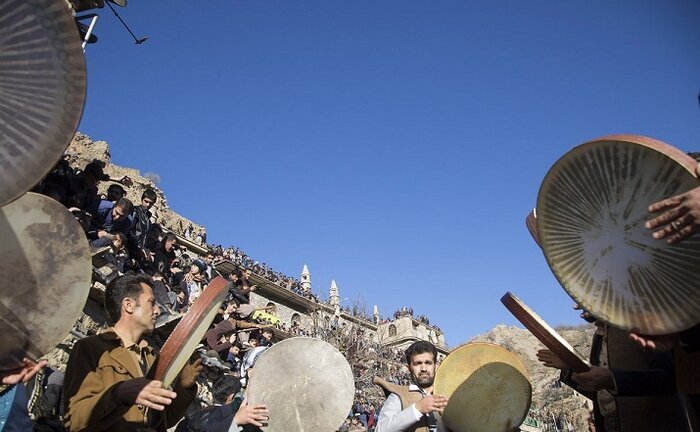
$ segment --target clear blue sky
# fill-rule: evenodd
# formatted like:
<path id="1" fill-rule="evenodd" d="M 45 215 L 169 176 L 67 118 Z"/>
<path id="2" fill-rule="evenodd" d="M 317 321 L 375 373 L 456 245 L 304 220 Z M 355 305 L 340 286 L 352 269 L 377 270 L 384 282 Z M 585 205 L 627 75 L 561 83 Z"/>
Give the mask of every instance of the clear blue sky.
<path id="1" fill-rule="evenodd" d="M 207 227 L 211 242 L 237 245 L 253 257 L 293 276 L 307 263 L 311 271 L 314 290 L 325 298 L 333 277 L 348 305 L 361 295 L 369 308 L 376 303 L 385 316 L 404 305 L 428 316 L 446 332 L 448 344 L 457 345 L 499 323 L 517 323 L 498 300 L 505 291 L 512 290 L 553 325 L 579 322 L 566 293 L 560 288 L 523 224 L 547 169 L 570 148 L 598 136 L 616 133 L 637 133 L 661 139 L 686 151 L 700 150 L 700 115 L 697 98 L 700 83 L 700 3 L 689 1 L 413 1 L 297 1 L 223 0 L 214 2 L 131 0 L 127 8 L 118 10 L 138 35 L 150 35 L 149 41 L 137 47 L 106 8 L 96 30 L 101 41 L 88 49 L 88 99 L 80 130 L 110 143 L 114 163 L 158 173 L 172 209 Z"/>

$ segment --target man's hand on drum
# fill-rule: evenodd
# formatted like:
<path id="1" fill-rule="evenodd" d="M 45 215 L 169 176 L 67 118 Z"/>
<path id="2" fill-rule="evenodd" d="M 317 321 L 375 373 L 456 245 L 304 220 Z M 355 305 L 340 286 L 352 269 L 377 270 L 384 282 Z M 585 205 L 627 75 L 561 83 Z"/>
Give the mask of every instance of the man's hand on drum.
<path id="1" fill-rule="evenodd" d="M 597 366 L 591 366 L 590 370 L 586 372 L 572 374 L 572 379 L 579 384 L 578 389 L 585 391 L 597 391 L 607 389 L 614 388 L 615 384 L 612 373 L 609 368 Z"/>
<path id="2" fill-rule="evenodd" d="M 656 239 L 662 239 L 666 238 L 669 244 L 675 244 L 687 238 L 700 231 L 700 186 L 686 192 L 658 202 L 651 204 L 648 210 L 652 213 L 660 213 L 658 216 L 646 222 L 646 229 L 654 230 L 653 237 Z M 700 175 L 700 164 L 696 169 L 697 174 Z"/>
<path id="3" fill-rule="evenodd" d="M 646 351 L 665 352 L 673 350 L 678 344 L 678 334 L 660 335 L 651 336 L 638 334 L 638 333 L 631 332 L 629 335 L 629 339 L 634 342 Z"/>
<path id="4" fill-rule="evenodd" d="M 234 416 L 235 425 L 241 426 L 247 424 L 251 424 L 259 427 L 263 427 L 263 422 L 267 422 L 269 418 L 269 412 L 264 404 L 250 405 L 245 398 Z"/>
<path id="5" fill-rule="evenodd" d="M 163 382 L 145 378 L 135 378 L 118 384 L 114 393 L 117 400 L 124 405 L 142 405 L 155 410 L 163 411 L 168 404 L 169 406 L 178 394 L 163 387 Z"/>
<path id="6" fill-rule="evenodd" d="M 547 349 L 543 349 L 538 351 L 536 355 L 538 360 L 546 366 L 551 368 L 562 369 L 567 368 L 566 364 L 560 359 L 551 351 Z"/>
<path id="7" fill-rule="evenodd" d="M 425 397 L 415 404 L 416 409 L 423 414 L 427 414 L 434 411 L 443 414 L 444 409 L 447 405 L 448 399 L 446 396 L 440 395 L 434 395 L 430 394 Z"/>
<path id="8" fill-rule="evenodd" d="M 49 363 L 45 360 L 42 360 L 37 363 L 27 358 L 23 358 L 23 366 L 18 368 L 0 373 L 1 380 L 2 384 L 11 385 L 17 384 L 20 382 L 26 383 L 44 367 Z"/>

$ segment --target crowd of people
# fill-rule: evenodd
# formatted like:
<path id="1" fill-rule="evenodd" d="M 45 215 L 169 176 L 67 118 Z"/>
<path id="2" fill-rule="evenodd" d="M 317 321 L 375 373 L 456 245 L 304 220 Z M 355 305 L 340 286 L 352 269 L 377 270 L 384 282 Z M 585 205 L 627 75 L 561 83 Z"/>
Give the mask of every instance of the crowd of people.
<path id="1" fill-rule="evenodd" d="M 379 344 L 363 336 L 359 325 L 352 324 L 340 327 L 337 316 L 310 329 L 297 322 L 270 322 L 269 317 L 274 315 L 274 310 L 268 309 L 257 317 L 257 309 L 250 304 L 250 294 L 258 288 L 251 278 L 255 274 L 295 293 L 318 302 L 317 298 L 297 280 L 252 259 L 238 248 L 206 245 L 206 231 L 189 226 L 180 235 L 208 249 L 204 256 L 196 256 L 177 243 L 179 238 L 156 223 L 150 210 L 159 197 L 154 190 L 147 188 L 143 192 L 138 206 L 126 197 L 132 182 L 128 177 L 112 179 L 104 173 L 105 163 L 96 160 L 79 169 L 72 168 L 63 159 L 35 189 L 63 203 L 81 223 L 93 252 L 104 258 L 117 277 L 101 278 L 99 272 L 95 273 L 96 282 L 107 287 L 107 297 L 114 296 L 114 286 L 136 276 L 141 284 L 146 283 L 153 298 L 154 327 L 169 317 L 176 317 L 187 312 L 207 288 L 210 281 L 217 275 L 215 261 L 224 259 L 236 263 L 236 270 L 228 275 L 228 296 L 202 341 L 200 370 L 206 370 L 205 377 L 215 399 L 221 401 L 220 381 L 233 382 L 233 390 L 224 398 L 231 402 L 245 385 L 250 354 L 270 346 L 278 339 L 291 336 L 306 336 L 323 338 L 345 352 L 352 351 L 358 362 L 368 352 L 375 356 L 372 364 L 352 368 L 356 374 L 381 373 L 392 377 L 398 383 L 408 383 L 408 374 L 401 368 L 399 351 L 387 351 Z M 66 411 L 64 393 L 63 374 L 54 368 L 38 376 L 44 390 L 52 389 L 31 403 L 37 426 L 49 430 L 64 430 L 61 418 L 68 414 L 68 425 L 89 421 L 81 416 L 80 411 Z M 372 385 L 365 377 L 362 382 L 369 396 L 358 398 L 348 419 L 348 425 L 358 422 L 367 430 L 372 430 L 378 402 L 376 397 L 370 402 Z M 218 418 L 217 409 L 227 404 L 211 405 L 197 397 L 198 402 L 205 405 L 203 417 L 187 416 L 180 426 L 181 430 L 209 430 L 207 424 Z M 131 317 L 132 303 L 112 320 L 116 339 L 129 339 L 120 332 L 119 316 Z M 81 384 L 69 377 L 70 392 L 79 392 Z M 366 319 L 366 314 L 348 308 L 342 312 Z M 251 419 L 238 418 L 242 424 Z M 118 301 L 127 302 L 128 297 L 123 297 Z M 100 183 L 110 183 L 106 189 Z"/>
<path id="2" fill-rule="evenodd" d="M 112 179 L 104 173 L 104 162 L 94 161 L 75 171 L 63 159 L 35 189 L 63 203 L 79 220 L 92 249 L 101 253 L 120 276 L 106 283 L 105 302 L 112 326 L 105 335 L 96 335 L 76 344 L 66 372 L 64 421 L 70 430 L 79 430 L 94 420 L 86 414 L 94 410 L 94 390 L 105 383 L 91 374 L 96 370 L 106 373 L 94 362 L 104 350 L 114 354 L 116 371 L 119 355 L 133 356 L 141 371 L 127 368 L 122 375 L 111 373 L 109 380 L 128 383 L 120 386 L 105 401 L 129 408 L 118 418 L 109 417 L 116 422 L 139 421 L 149 425 L 155 420 L 140 413 L 144 405 L 157 411 L 165 409 L 163 401 L 173 401 L 177 393 L 189 395 L 178 402 L 193 401 L 196 378 L 207 360 L 220 372 L 208 378 L 229 379 L 228 394 L 216 396 L 224 404 L 211 406 L 202 430 L 214 419 L 226 418 L 229 424 L 260 426 L 268 414 L 264 406 L 246 406 L 241 393 L 251 368 L 262 351 L 274 343 L 275 335 L 302 335 L 322 338 L 335 344 L 352 362 L 359 393 L 345 427 L 394 431 L 392 424 L 415 420 L 392 409 L 378 409 L 379 403 L 367 384 L 367 376 L 393 377 L 383 387 L 393 395 L 412 396 L 400 388 L 420 385 L 423 369 L 435 371 L 434 347 L 406 353 L 408 368 L 398 361 L 401 353 L 388 350 L 362 336 L 362 329 L 356 325 L 306 328 L 294 321 L 288 328 L 285 323 L 256 322 L 249 295 L 258 288 L 251 278 L 254 273 L 300 295 L 313 296 L 300 282 L 251 259 L 238 249 L 216 247 L 197 258 L 179 247 L 177 237 L 153 222 L 150 210 L 158 199 L 154 189 L 144 189 L 137 207 L 126 196 L 130 178 Z M 698 382 L 681 380 L 698 368 L 688 361 L 700 347 L 698 326 L 678 334 L 650 337 L 622 331 L 597 319 L 589 372 L 574 372 L 552 352 L 544 349 L 537 354 L 542 364 L 561 370 L 561 382 L 593 400 L 592 430 L 623 431 L 631 427 L 635 430 L 688 430 L 698 409 Z M 211 329 L 206 333 L 202 358 L 183 369 L 176 391 L 152 385 L 143 375 L 154 359 L 152 350 L 141 338 L 163 316 L 186 313 L 193 306 L 216 274 L 215 259 L 226 259 L 238 264 L 237 270 L 228 275 L 228 296 Z M 658 214 L 646 224 L 656 239 L 678 243 L 700 231 L 700 189 L 696 189 L 652 205 L 649 212 Z M 448 400 L 430 393 L 431 385 L 418 386 L 424 397 L 413 402 L 422 420 L 438 430 L 445 430 L 431 413 L 441 412 Z M 571 427 L 569 419 L 554 415 L 538 419 L 543 427 L 558 430 Z M 22 374 L 4 383 L 22 380 L 46 366 L 28 361 Z M 685 406 L 678 403 L 676 381 L 678 374 L 686 400 Z M 413 316 L 412 308 L 397 309 L 393 317 Z M 184 415 L 183 405 L 177 404 L 168 409 L 177 413 L 168 419 Z M 111 182 L 104 195 L 98 193 L 99 182 Z M 679 370 L 673 359 L 685 359 L 685 369 Z M 183 431 L 193 429 L 186 420 L 178 426 Z M 204 246 L 206 234 L 202 230 L 196 235 Z M 62 425 L 46 422 L 43 426 L 62 429 Z M 427 316 L 415 318 L 428 326 Z M 584 310 L 583 319 L 592 318 Z"/>

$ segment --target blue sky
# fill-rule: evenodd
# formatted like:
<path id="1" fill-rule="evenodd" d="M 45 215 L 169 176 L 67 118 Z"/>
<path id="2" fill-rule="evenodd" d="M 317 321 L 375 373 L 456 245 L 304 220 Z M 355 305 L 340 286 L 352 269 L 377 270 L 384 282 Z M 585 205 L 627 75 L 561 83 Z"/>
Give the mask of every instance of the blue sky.
<path id="1" fill-rule="evenodd" d="M 636 133 L 660 139 L 687 151 L 700 150 L 700 115 L 697 98 L 700 81 L 700 3 L 688 1 L 555 2 L 551 1 L 233 1 L 201 2 L 132 0 L 127 8 L 118 10 L 137 35 L 150 35 L 147 43 L 136 47 L 108 9 L 103 10 L 96 31 L 100 42 L 88 48 L 88 98 L 80 130 L 111 145 L 113 162 L 159 174 L 171 208 L 206 227 L 213 243 L 239 246 L 251 256 L 287 274 L 298 275 L 304 263 L 310 267 L 314 290 L 325 297 L 333 277 L 350 305 L 361 296 L 369 308 L 376 303 L 385 316 L 404 305 L 428 316 L 446 332 L 448 344 L 456 345 L 500 323 L 517 323 L 498 300 L 505 291 L 515 292 L 552 325 L 579 323 L 566 292 L 559 286 L 523 224 L 547 169 L 569 149 L 590 139 L 612 133 Z"/>

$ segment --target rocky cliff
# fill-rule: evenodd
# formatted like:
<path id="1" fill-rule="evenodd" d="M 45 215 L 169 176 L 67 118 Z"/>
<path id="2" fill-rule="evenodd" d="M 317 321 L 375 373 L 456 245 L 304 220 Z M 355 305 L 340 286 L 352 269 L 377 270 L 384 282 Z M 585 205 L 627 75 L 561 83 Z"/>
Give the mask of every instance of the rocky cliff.
<path id="1" fill-rule="evenodd" d="M 533 411 L 539 413 L 538 418 L 547 422 L 556 419 L 565 419 L 572 423 L 575 431 L 588 431 L 589 409 L 587 405 L 587 399 L 575 392 L 567 386 L 559 384 L 559 371 L 543 366 L 536 358 L 537 351 L 546 348 L 530 332 L 522 328 L 512 326 L 498 325 L 488 332 L 473 338 L 468 342 L 490 342 L 501 346 L 518 355 L 529 372 L 533 391 Z M 584 324 L 577 327 L 562 327 L 555 329 L 578 351 L 587 359 L 594 330 L 594 325 Z"/>
<path id="2" fill-rule="evenodd" d="M 127 176 L 133 180 L 133 185 L 125 188 L 127 192 L 127 196 L 135 205 L 139 205 L 143 191 L 148 188 L 153 188 L 158 196 L 158 201 L 151 210 L 157 222 L 162 226 L 167 229 L 181 234 L 187 226 L 191 224 L 196 232 L 203 227 L 180 215 L 170 208 L 164 193 L 154 182 L 153 176 L 144 176 L 138 169 L 122 167 L 111 163 L 110 149 L 106 141 L 94 141 L 87 135 L 77 132 L 66 151 L 67 158 L 71 166 L 82 169 L 90 162 L 97 159 L 107 163 L 105 173 L 115 180 Z M 101 193 L 105 193 L 111 182 L 100 182 L 99 189 Z"/>

